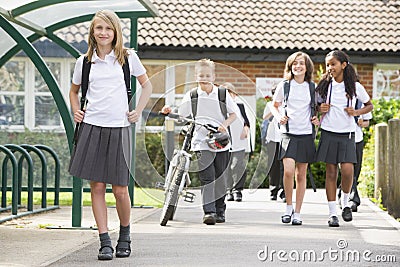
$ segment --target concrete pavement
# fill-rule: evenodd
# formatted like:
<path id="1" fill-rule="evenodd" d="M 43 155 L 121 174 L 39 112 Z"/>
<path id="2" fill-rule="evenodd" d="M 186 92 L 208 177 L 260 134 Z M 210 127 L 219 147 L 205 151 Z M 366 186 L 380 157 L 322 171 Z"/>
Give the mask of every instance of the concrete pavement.
<path id="1" fill-rule="evenodd" d="M 180 202 L 174 220 L 169 222 L 166 227 L 160 227 L 159 222 L 160 210 L 156 209 L 145 210 L 133 209 L 132 214 L 136 219 L 132 226 L 132 256 L 125 259 L 114 259 L 110 262 L 97 262 L 98 241 L 96 232 L 84 230 L 55 230 L 39 229 L 24 237 L 27 245 L 22 253 L 2 255 L 1 262 L 9 266 L 66 266 L 229 266 L 290 266 L 294 264 L 302 266 L 316 265 L 341 266 L 397 266 L 400 259 L 400 223 L 375 206 L 368 199 L 363 199 L 359 211 L 353 214 L 353 222 L 345 223 L 339 215 L 341 226 L 337 228 L 328 228 L 328 210 L 324 189 L 318 189 L 317 193 L 307 190 L 302 211 L 303 226 L 294 226 L 280 223 L 280 217 L 286 205 L 279 201 L 269 201 L 269 190 L 245 191 L 243 202 L 227 202 L 226 223 L 208 226 L 201 223 L 202 214 L 199 191 L 195 203 Z M 10 238 L 2 238 L 14 231 L 14 238 L 21 236 L 22 231 L 12 225 L 0 225 L 2 251 L 19 251 L 15 246 L 21 244 Z M 43 238 L 54 253 L 50 256 L 43 244 Z M 114 245 L 118 234 L 114 230 L 111 235 Z M 43 218 L 43 214 L 35 216 Z M 3 228 L 9 228 L 6 233 Z M 113 208 L 109 212 L 116 212 Z M 56 212 L 51 217 L 55 217 Z"/>

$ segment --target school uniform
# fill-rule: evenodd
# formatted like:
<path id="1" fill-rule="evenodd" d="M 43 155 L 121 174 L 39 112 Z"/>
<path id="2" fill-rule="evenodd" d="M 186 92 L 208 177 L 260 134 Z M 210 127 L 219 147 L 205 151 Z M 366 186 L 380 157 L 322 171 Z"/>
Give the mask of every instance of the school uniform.
<path id="1" fill-rule="evenodd" d="M 246 115 L 245 117 L 241 114 L 247 115 L 245 113 L 245 108 L 243 103 L 236 102 L 238 106 L 240 111 L 237 115 L 237 119 L 230 125 L 230 131 L 232 144 L 230 152 L 229 172 L 227 176 L 228 180 L 227 186 L 228 184 L 227 193 L 237 193 L 243 190 L 247 174 L 246 169 L 247 158 L 246 153 L 246 149 L 248 149 L 248 137 L 241 139 L 240 136 L 245 126 L 250 127 L 249 121 Z"/>
<path id="2" fill-rule="evenodd" d="M 224 215 L 226 207 L 225 200 L 227 178 L 226 178 L 229 159 L 229 154 L 230 144 L 223 149 L 217 150 L 210 148 L 206 142 L 208 131 L 204 127 L 196 126 L 191 143 L 191 150 L 197 154 L 199 178 L 202 186 L 201 190 L 202 196 L 203 210 L 205 214 L 212 213 L 217 213 L 217 215 Z M 209 94 L 198 87 L 197 90 L 198 97 L 196 117 L 196 121 L 206 124 L 210 124 L 217 127 L 226 119 L 221 112 L 218 97 L 218 87 L 214 86 L 212 90 Z M 179 107 L 178 113 L 182 116 L 186 116 L 192 113 L 190 90 L 183 97 L 182 103 Z M 226 104 L 227 112 L 239 114 L 238 107 L 227 91 L 226 93 Z"/>
<path id="3" fill-rule="evenodd" d="M 311 99 L 309 85 L 306 81 L 300 84 L 293 79 L 290 82 L 290 89 L 288 97 L 286 110 L 288 118 L 287 125 L 280 125 L 280 131 L 282 135 L 279 158 L 281 160 L 284 158 L 291 158 L 300 163 L 311 163 L 315 161 L 315 147 L 313 135 L 313 126 L 311 122 Z M 280 82 L 277 87 L 273 98 L 274 102 L 283 103 L 284 99 L 284 82 Z"/>
<path id="4" fill-rule="evenodd" d="M 360 83 L 356 83 L 356 96 L 349 99 L 346 96 L 344 82 L 338 83 L 332 79 L 332 83 L 328 86 L 328 94 L 327 101 L 331 104 L 329 112 L 326 113 L 321 120 L 321 136 L 317 152 L 317 161 L 320 161 L 332 164 L 336 164 L 344 162 L 351 163 L 357 163 L 356 153 L 355 138 L 356 124 L 353 116 L 349 116 L 344 109 L 351 106 L 355 108 L 356 98 L 363 103 L 369 102 L 370 98 L 364 87 Z M 318 102 L 322 104 L 322 99 L 318 95 Z"/>
<path id="5" fill-rule="evenodd" d="M 276 199 L 279 190 L 283 189 L 283 165 L 281 160 L 279 160 L 280 147 L 280 143 L 282 139 L 279 127 L 279 121 L 274 117 L 272 117 L 272 120 L 269 124 L 266 135 L 265 139 L 267 160 L 267 168 L 270 167 L 267 174 L 269 177 L 269 186 L 271 197 L 272 199 Z M 263 116 L 264 117 L 269 114 L 272 107 L 272 102 L 266 103 Z M 283 197 L 283 195 L 280 196 Z"/>
<path id="6" fill-rule="evenodd" d="M 84 118 L 79 129 L 78 141 L 72 155 L 69 168 L 70 174 L 87 180 L 106 183 L 116 185 L 127 186 L 129 182 L 132 151 L 131 136 L 132 134 L 130 124 L 127 117 L 127 113 L 129 110 L 126 88 L 122 67 L 116 59 L 114 51 L 105 56 L 104 60 L 98 57 L 94 50 L 89 78 L 87 96 L 87 104 Z M 130 68 L 130 74 L 137 77 L 147 72 L 134 51 L 129 50 L 128 60 Z M 73 74 L 72 83 L 80 85 L 82 77 L 82 66 L 84 56 L 80 56 L 77 60 Z"/>
<path id="7" fill-rule="evenodd" d="M 358 179 L 361 171 L 362 164 L 363 150 L 364 146 L 363 135 L 362 127 L 360 127 L 357 123 L 356 128 L 355 134 L 356 150 L 356 155 L 357 163 L 354 164 L 354 176 L 352 188 L 352 191 L 348 200 L 353 202 L 358 206 L 362 203 L 359 196 L 357 187 L 358 183 Z M 360 118 L 364 120 L 368 120 L 372 119 L 372 115 L 370 111 L 368 113 L 361 115 Z"/>

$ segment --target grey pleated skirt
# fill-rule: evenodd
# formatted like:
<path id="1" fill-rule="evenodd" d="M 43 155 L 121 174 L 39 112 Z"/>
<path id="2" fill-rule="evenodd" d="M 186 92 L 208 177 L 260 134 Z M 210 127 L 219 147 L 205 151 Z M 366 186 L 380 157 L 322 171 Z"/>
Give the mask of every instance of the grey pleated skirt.
<path id="1" fill-rule="evenodd" d="M 129 183 L 131 158 L 132 154 L 131 138 L 132 132 L 130 127 L 113 128 L 96 126 L 84 123 L 82 123 L 79 129 L 78 141 L 73 151 L 69 167 L 69 171 L 71 175 L 91 181 L 101 182 L 114 185 L 127 186 Z"/>
<path id="2" fill-rule="evenodd" d="M 317 153 L 317 161 L 325 162 L 330 164 L 347 163 L 357 163 L 356 154 L 355 136 L 354 132 L 352 133 L 336 133 L 328 131 L 322 129 L 321 133 L 321 137 L 319 143 Z"/>
<path id="3" fill-rule="evenodd" d="M 315 158 L 316 150 L 312 134 L 304 135 L 298 135 L 288 134 L 282 133 L 282 139 L 280 148 L 279 159 L 281 160 L 284 158 L 293 158 L 296 162 L 305 163 L 311 163 L 315 162 Z"/>

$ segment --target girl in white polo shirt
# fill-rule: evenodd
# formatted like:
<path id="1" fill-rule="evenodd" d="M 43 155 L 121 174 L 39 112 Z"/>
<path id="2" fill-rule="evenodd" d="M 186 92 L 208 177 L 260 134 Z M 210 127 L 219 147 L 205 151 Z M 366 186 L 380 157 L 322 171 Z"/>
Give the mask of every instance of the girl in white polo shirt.
<path id="1" fill-rule="evenodd" d="M 341 51 L 336 50 L 328 53 L 325 59 L 326 67 L 326 71 L 318 85 L 316 90 L 318 94 L 318 103 L 321 103 L 319 109 L 323 114 L 321 118 L 321 136 L 317 152 L 317 161 L 326 162 L 326 193 L 328 201 L 329 211 L 329 216 L 328 225 L 331 227 L 339 227 L 339 222 L 336 210 L 336 195 L 338 163 L 341 167 L 342 209 L 342 216 L 345 221 L 352 221 L 352 212 L 348 200 L 353 181 L 353 164 L 357 162 L 356 157 L 355 135 L 356 125 L 354 117 L 370 112 L 373 108 L 369 96 L 362 85 L 357 82 L 356 72 L 350 63 L 348 55 Z M 356 98 L 364 104 L 363 108 L 355 110 Z"/>
<path id="2" fill-rule="evenodd" d="M 287 204 L 285 213 L 282 217 L 282 223 L 288 223 L 292 222 L 293 225 L 301 225 L 302 221 L 300 216 L 300 212 L 306 188 L 306 180 L 307 164 L 315 161 L 315 148 L 313 134 L 313 124 L 317 125 L 319 122 L 317 117 L 312 115 L 312 107 L 316 106 L 311 104 L 310 82 L 312 84 L 313 64 L 309 56 L 302 52 L 296 52 L 288 57 L 285 68 L 284 77 L 286 80 L 278 84 L 273 99 L 273 106 L 272 111 L 274 115 L 280 122 L 280 128 L 282 135 L 280 159 L 283 160 L 284 172 L 283 181 Z M 292 198 L 294 182 L 292 178 L 296 176 L 296 206 L 293 210 Z M 284 92 L 285 82 L 290 89 L 286 99 Z M 284 114 L 280 114 L 278 108 L 284 103 Z"/>
<path id="3" fill-rule="evenodd" d="M 96 13 L 91 23 L 89 35 L 87 57 L 91 64 L 89 76 L 87 96 L 87 105 L 85 110 L 80 110 L 78 94 L 82 79 L 82 67 L 84 56 L 79 57 L 76 63 L 69 95 L 74 121 L 81 124 L 79 130 L 78 141 L 72 155 L 69 170 L 72 175 L 89 180 L 91 189 L 92 209 L 98 229 L 100 240 L 99 260 L 109 260 L 113 258 L 113 250 L 107 224 L 107 211 L 105 199 L 106 184 L 111 184 L 116 201 L 116 207 L 120 222 L 120 232 L 116 252 L 116 257 L 128 257 L 131 251 L 130 246 L 130 217 L 131 205 L 128 191 L 129 177 L 129 168 L 131 160 L 131 123 L 137 122 L 152 92 L 152 87 L 147 77 L 145 69 L 134 51 L 123 47 L 122 32 L 119 19 L 113 11 L 103 10 Z M 122 64 L 129 64 L 131 75 L 135 76 L 143 88 L 136 110 L 129 111 L 127 92 Z M 124 61 L 126 56 L 128 62 Z"/>

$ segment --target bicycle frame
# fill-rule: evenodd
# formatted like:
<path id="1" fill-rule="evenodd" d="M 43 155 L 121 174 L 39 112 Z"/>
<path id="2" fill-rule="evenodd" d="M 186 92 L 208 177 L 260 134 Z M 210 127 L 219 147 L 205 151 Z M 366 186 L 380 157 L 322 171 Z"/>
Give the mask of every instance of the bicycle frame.
<path id="1" fill-rule="evenodd" d="M 199 125 L 211 131 L 217 132 L 217 130 L 212 126 L 199 123 L 192 119 L 183 118 L 177 114 L 168 114 L 169 117 L 177 121 L 189 123 L 188 130 L 186 131 L 184 140 L 181 149 L 175 150 L 165 179 L 165 183 L 161 186 L 161 182 L 155 187 L 162 188 L 165 192 L 165 198 L 162 212 L 160 220 L 160 225 L 165 226 L 168 220 L 172 220 L 178 203 L 179 196 L 183 195 L 183 191 L 190 185 L 189 168 L 192 155 L 189 153 L 195 125 Z M 195 195 L 190 192 L 186 192 L 184 196 L 184 201 L 193 202 Z"/>

